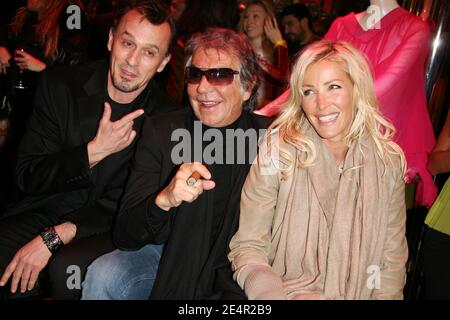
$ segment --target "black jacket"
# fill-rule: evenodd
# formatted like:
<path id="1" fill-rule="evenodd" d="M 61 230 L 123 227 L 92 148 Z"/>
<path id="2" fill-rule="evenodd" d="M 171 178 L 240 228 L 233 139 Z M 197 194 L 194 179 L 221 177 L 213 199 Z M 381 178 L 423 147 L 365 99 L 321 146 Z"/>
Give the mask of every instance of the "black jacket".
<path id="1" fill-rule="evenodd" d="M 19 187 L 26 193 L 30 195 L 5 214 L 10 215 L 32 210 L 38 210 L 58 215 L 62 222 L 71 221 L 77 225 L 77 238 L 107 231 L 111 229 L 113 221 L 124 187 L 140 130 L 135 127 L 138 135 L 132 144 L 120 152 L 110 155 L 91 169 L 88 162 L 87 145 L 95 136 L 107 96 L 107 76 L 109 67 L 107 61 L 101 61 L 83 66 L 58 68 L 44 72 L 40 79 L 36 93 L 33 113 L 29 120 L 27 130 L 19 148 L 16 176 Z M 143 105 L 146 114 L 155 114 L 159 112 L 172 110 L 177 107 L 154 83 L 150 83 Z"/>
<path id="2" fill-rule="evenodd" d="M 140 248 L 148 243 L 166 243 L 159 267 L 151 298 L 160 299 L 194 299 L 219 298 L 223 295 L 222 289 L 227 290 L 216 283 L 220 273 L 224 272 L 224 277 L 231 282 L 231 290 L 235 290 L 231 276 L 231 270 L 226 256 L 229 241 L 237 229 L 240 197 L 242 186 L 252 161 L 248 161 L 244 164 L 232 165 L 232 188 L 225 215 L 218 232 L 218 237 L 215 241 L 212 237 L 214 191 L 206 191 L 192 203 L 183 203 L 178 207 L 166 212 L 158 208 L 154 203 L 156 195 L 170 182 L 179 167 L 172 162 L 171 151 L 178 141 L 171 141 L 171 133 L 178 128 L 184 128 L 193 134 L 194 113 L 189 109 L 145 119 L 142 136 L 138 145 L 130 176 L 114 230 L 114 241 L 119 248 L 131 250 Z M 245 130 L 251 128 L 258 130 L 267 127 L 272 119 L 244 112 L 239 122 L 239 127 Z"/>

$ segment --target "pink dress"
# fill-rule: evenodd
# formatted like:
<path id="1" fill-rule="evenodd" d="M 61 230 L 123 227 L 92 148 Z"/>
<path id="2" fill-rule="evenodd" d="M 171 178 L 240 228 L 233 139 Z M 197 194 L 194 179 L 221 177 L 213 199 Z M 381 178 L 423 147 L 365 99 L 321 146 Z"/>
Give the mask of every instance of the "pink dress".
<path id="1" fill-rule="evenodd" d="M 325 38 L 329 40 L 341 40 L 349 42 L 362 51 L 371 63 L 373 69 L 376 94 L 380 104 L 382 113 L 394 124 L 397 130 L 396 140 L 403 149 L 405 153 L 408 165 L 407 179 L 412 180 L 417 173 L 421 177 L 416 196 L 416 201 L 420 204 L 430 207 L 436 198 L 437 189 L 433 182 L 432 177 L 426 168 L 428 156 L 435 144 L 435 138 L 427 107 L 425 89 L 425 66 L 430 46 L 430 32 L 428 24 L 401 7 L 393 10 L 384 17 L 375 28 L 365 31 L 358 22 L 354 13 L 337 19 L 333 23 Z"/>
<path id="2" fill-rule="evenodd" d="M 406 180 L 411 181 L 417 174 L 421 177 L 416 194 L 416 203 L 430 207 L 433 203 L 437 194 L 437 189 L 433 182 L 432 177 L 426 168 L 428 156 L 435 144 L 435 138 L 427 107 L 425 89 L 425 65 L 430 45 L 430 33 L 429 26 L 418 17 L 401 8 L 397 8 L 388 13 L 374 28 L 365 31 L 358 22 L 354 13 L 336 19 L 325 36 L 327 40 L 342 40 L 350 43 L 365 54 L 372 66 L 374 78 L 376 95 L 380 103 L 382 113 L 393 123 L 397 130 L 396 141 L 404 150 L 408 166 Z M 288 91 L 284 94 L 258 111 L 262 114 L 273 114 L 277 112 L 279 105 L 288 97 Z"/>

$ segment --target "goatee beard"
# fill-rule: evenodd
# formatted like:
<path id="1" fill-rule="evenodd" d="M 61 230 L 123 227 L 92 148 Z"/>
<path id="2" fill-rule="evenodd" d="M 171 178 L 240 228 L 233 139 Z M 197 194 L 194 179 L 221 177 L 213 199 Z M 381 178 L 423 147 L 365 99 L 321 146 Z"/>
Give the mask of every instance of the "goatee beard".
<path id="1" fill-rule="evenodd" d="M 138 90 L 139 89 L 139 85 L 138 84 L 134 86 L 130 87 L 129 87 L 124 84 L 120 83 L 118 83 L 113 79 L 112 83 L 115 88 L 120 91 L 124 93 L 130 93 Z"/>

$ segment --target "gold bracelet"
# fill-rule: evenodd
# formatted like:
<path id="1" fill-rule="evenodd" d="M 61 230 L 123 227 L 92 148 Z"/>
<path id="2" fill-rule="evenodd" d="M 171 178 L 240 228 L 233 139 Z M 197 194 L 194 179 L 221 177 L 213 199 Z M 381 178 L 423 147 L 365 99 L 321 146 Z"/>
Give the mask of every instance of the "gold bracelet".
<path id="1" fill-rule="evenodd" d="M 277 40 L 274 45 L 274 49 L 275 48 L 279 46 L 281 46 L 287 48 L 287 44 L 285 40 L 283 39 L 279 39 L 281 40 Z"/>

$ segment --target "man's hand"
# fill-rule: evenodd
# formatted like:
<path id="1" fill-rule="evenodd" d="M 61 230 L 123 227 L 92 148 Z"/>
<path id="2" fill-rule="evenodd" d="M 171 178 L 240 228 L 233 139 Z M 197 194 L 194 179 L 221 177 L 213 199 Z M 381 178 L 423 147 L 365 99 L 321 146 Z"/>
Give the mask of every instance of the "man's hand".
<path id="1" fill-rule="evenodd" d="M 40 60 L 28 53 L 24 51 L 20 50 L 16 50 L 14 59 L 18 67 L 23 70 L 27 70 L 36 72 L 40 72 L 44 70 L 47 66 L 44 62 Z"/>
<path id="2" fill-rule="evenodd" d="M 47 265 L 48 261 L 51 256 L 51 253 L 40 236 L 37 236 L 20 249 L 16 254 L 5 270 L 0 280 L 0 286 L 4 286 L 12 275 L 11 292 L 15 294 L 20 282 L 20 290 L 23 294 L 27 289 L 29 290 L 33 289 L 39 274 L 43 268 Z"/>
<path id="3" fill-rule="evenodd" d="M 23 294 L 27 290 L 33 289 L 40 273 L 47 264 L 52 254 L 43 241 L 42 237 L 39 235 L 22 247 L 15 255 L 12 260 L 6 268 L 0 280 L 0 286 L 4 286 L 12 275 L 11 292 L 15 294 L 20 282 L 20 290 Z M 64 244 L 68 244 L 75 237 L 76 231 L 76 227 L 73 223 L 67 222 L 55 227 L 55 230 Z"/>
<path id="4" fill-rule="evenodd" d="M 155 200 L 155 204 L 163 210 L 167 211 L 174 207 L 178 207 L 183 201 L 191 203 L 197 199 L 199 195 L 203 193 L 204 190 L 209 190 L 215 187 L 214 181 L 211 181 L 211 174 L 204 165 L 196 162 L 181 165 L 179 169 L 169 185 L 158 194 Z M 208 180 L 199 179 L 194 185 L 190 186 L 187 185 L 186 181 L 194 171 L 197 171 L 201 176 Z"/>
<path id="5" fill-rule="evenodd" d="M 87 147 L 88 151 L 89 163 L 91 168 L 108 156 L 112 154 L 120 151 L 130 145 L 136 136 L 136 132 L 133 128 L 134 119 L 142 115 L 145 112 L 141 109 L 136 110 L 126 115 L 119 120 L 112 122 L 111 119 L 111 108 L 108 102 L 105 102 L 105 107 L 104 112 L 99 124 L 96 135 L 93 140 L 89 142 Z"/>

